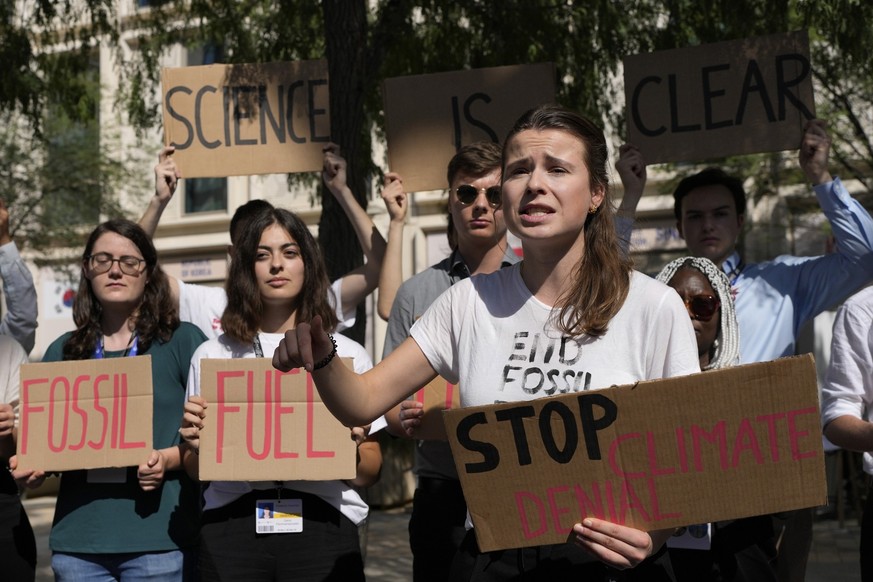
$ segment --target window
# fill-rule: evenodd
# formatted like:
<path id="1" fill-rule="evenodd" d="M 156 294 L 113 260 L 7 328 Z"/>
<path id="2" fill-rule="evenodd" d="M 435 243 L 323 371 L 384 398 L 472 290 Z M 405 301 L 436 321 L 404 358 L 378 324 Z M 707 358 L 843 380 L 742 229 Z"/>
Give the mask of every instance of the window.
<path id="1" fill-rule="evenodd" d="M 184 213 L 189 214 L 220 211 L 227 211 L 228 205 L 227 178 L 193 178 L 185 181 Z M 189 48 L 187 52 L 187 66 L 194 66 L 212 64 L 219 62 L 223 59 L 223 52 L 221 46 L 209 43 L 204 45 Z"/>

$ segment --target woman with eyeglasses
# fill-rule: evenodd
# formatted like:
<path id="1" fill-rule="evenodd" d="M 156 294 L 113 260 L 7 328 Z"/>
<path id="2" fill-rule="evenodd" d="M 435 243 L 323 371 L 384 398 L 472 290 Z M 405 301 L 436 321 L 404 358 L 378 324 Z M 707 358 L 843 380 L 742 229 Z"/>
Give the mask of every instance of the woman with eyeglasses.
<path id="1" fill-rule="evenodd" d="M 374 433 L 385 426 L 384 418 L 366 428 L 355 427 L 349 435 L 358 445 L 357 477 L 351 481 L 330 480 L 242 481 L 210 481 L 204 492 L 204 507 L 200 543 L 200 573 L 203 580 L 221 580 L 317 582 L 331 580 L 352 582 L 365 580 L 357 527 L 367 518 L 368 507 L 355 488 L 371 486 L 378 478 L 381 467 L 381 451 Z M 192 359 L 188 387 L 189 396 L 180 431 L 192 450 L 199 451 L 201 431 L 216 430 L 208 403 L 200 394 L 200 362 L 206 358 L 243 358 L 270 357 L 286 331 L 294 328 L 297 322 L 319 316 L 332 328 L 338 320 L 326 296 L 329 283 L 319 247 L 303 220 L 285 209 L 270 207 L 252 217 L 238 240 L 226 284 L 228 303 L 221 319 L 223 334 L 202 344 Z M 299 531 L 258 532 L 259 525 L 274 526 L 263 522 L 263 507 L 273 507 L 273 516 L 290 511 L 282 508 L 299 507 Z M 373 365 L 363 345 L 337 334 L 333 353 L 352 358 L 355 371 L 364 372 Z M 198 476 L 199 458 L 188 467 L 192 477 Z"/>
<path id="2" fill-rule="evenodd" d="M 94 579 L 127 581 L 152 580 L 195 580 L 196 572 L 195 550 L 199 528 L 199 486 L 182 470 L 183 456 L 192 456 L 180 443 L 179 424 L 183 409 L 190 361 L 197 347 L 206 339 L 202 332 L 191 324 L 181 323 L 171 301 L 167 277 L 157 262 L 157 253 L 148 236 L 136 223 L 117 218 L 98 225 L 87 240 L 81 262 L 82 276 L 72 312 L 76 329 L 59 337 L 46 351 L 43 362 L 112 358 L 151 355 L 153 394 L 153 449 L 143 455 L 142 463 L 136 467 L 72 471 L 62 473 L 50 539 L 53 571 L 58 582 Z M 24 484 L 36 488 L 46 476 L 42 471 L 25 471 L 14 475 Z"/>
<path id="3" fill-rule="evenodd" d="M 736 365 L 739 360 L 739 335 L 730 283 L 726 275 L 708 259 L 701 257 L 682 257 L 667 264 L 655 278 L 675 289 L 684 302 L 692 322 L 697 340 L 699 359 L 701 370 L 709 370 Z"/>
<path id="4" fill-rule="evenodd" d="M 302 366 L 311 371 L 324 403 L 346 425 L 372 420 L 438 375 L 459 385 L 462 406 L 529 400 L 576 389 L 565 379 L 583 374 L 592 389 L 699 372 L 695 336 L 683 304 L 673 290 L 633 269 L 616 236 L 608 182 L 607 147 L 602 130 L 587 119 L 557 106 L 544 106 L 527 112 L 517 121 L 504 143 L 502 161 L 502 210 L 508 229 L 521 239 L 525 258 L 519 264 L 458 282 L 436 300 L 411 329 L 411 336 L 370 371 L 360 377 L 330 358 L 333 346 L 318 317 L 287 334 L 274 355 L 274 364 L 280 371 Z M 637 580 L 656 581 L 673 579 L 663 544 L 673 529 L 647 532 L 585 516 L 583 523 L 574 524 L 568 542 L 495 552 L 480 552 L 472 529 L 454 560 L 450 580 Z M 401 411 L 410 423 L 423 412 L 410 404 Z M 520 380 L 525 377 L 544 378 L 541 384 L 527 385 Z"/>
<path id="5" fill-rule="evenodd" d="M 770 516 L 757 516 L 712 524 L 709 549 L 697 542 L 697 549 L 691 549 L 676 538 L 668 542 L 670 558 L 678 582 L 776 582 L 770 562 L 775 558 L 776 549 L 772 544 L 772 528 Z M 667 264 L 655 278 L 674 288 L 685 304 L 697 337 L 700 366 L 702 370 L 710 370 L 738 365 L 739 359 L 739 333 L 730 283 L 724 272 L 708 259 L 700 257 L 682 257 Z"/>

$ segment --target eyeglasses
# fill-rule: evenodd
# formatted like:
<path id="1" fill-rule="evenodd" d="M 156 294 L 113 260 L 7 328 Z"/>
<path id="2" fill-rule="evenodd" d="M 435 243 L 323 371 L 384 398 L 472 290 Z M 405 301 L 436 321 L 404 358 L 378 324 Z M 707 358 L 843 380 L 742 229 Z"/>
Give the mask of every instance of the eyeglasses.
<path id="1" fill-rule="evenodd" d="M 499 208 L 501 204 L 501 187 L 497 185 L 486 188 L 478 189 L 471 185 L 462 185 L 454 189 L 458 201 L 465 206 L 474 202 L 480 192 L 484 192 L 489 205 L 493 208 Z"/>
<path id="2" fill-rule="evenodd" d="M 695 319 L 703 322 L 707 322 L 711 320 L 720 307 L 720 302 L 718 298 L 711 295 L 696 295 L 688 297 L 682 299 L 692 319 Z"/>
<path id="3" fill-rule="evenodd" d="M 126 275 L 135 276 L 140 275 L 142 271 L 141 267 L 146 261 L 137 257 L 125 255 L 115 259 L 110 253 L 97 253 L 86 257 L 91 270 L 97 274 L 101 274 L 107 272 L 111 269 L 114 262 L 118 262 L 120 271 Z"/>

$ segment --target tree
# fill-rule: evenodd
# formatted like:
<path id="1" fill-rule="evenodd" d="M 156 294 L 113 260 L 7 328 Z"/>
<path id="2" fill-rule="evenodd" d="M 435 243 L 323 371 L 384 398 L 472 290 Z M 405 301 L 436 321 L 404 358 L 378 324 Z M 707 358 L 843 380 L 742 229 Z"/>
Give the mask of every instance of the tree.
<path id="1" fill-rule="evenodd" d="M 873 156 L 871 119 L 858 111 L 873 99 L 870 25 L 873 6 L 857 0 L 704 0 L 505 0 L 499 3 L 485 0 L 359 0 L 285 1 L 153 0 L 148 8 L 122 26 L 140 31 L 137 55 L 119 71 L 125 81 L 122 105 L 138 128 L 158 125 L 160 108 L 152 96 L 158 83 L 161 52 L 171 44 L 222 43 L 229 63 L 328 58 L 331 83 L 332 138 L 350 161 L 350 185 L 362 204 L 366 204 L 369 182 L 379 175 L 371 150 L 371 135 L 382 136 L 381 81 L 388 77 L 492 66 L 550 61 L 556 63 L 559 102 L 612 126 L 623 129 L 621 82 L 615 82 L 622 57 L 631 54 L 807 28 L 811 30 L 821 112 L 835 120 L 836 158 L 852 174 L 869 185 Z M 0 90 L 0 110 L 15 107 L 39 119 L 44 94 L 68 98 L 69 89 L 59 82 L 66 75 L 32 47 L 55 41 L 82 45 L 76 55 L 86 54 L 100 37 L 112 45 L 118 40 L 116 4 L 110 0 L 52 1 L 36 0 L 33 18 L 17 25 L 10 5 L 0 9 L 0 56 L 12 54 Z M 362 261 L 353 232 L 331 197 L 322 195 L 323 211 L 319 228 L 332 236 L 322 238 L 331 276 L 347 271 Z M 785 164 L 779 155 L 728 160 L 761 177 L 759 192 L 771 191 Z M 70 31 L 61 26 L 72 15 L 85 25 Z"/>

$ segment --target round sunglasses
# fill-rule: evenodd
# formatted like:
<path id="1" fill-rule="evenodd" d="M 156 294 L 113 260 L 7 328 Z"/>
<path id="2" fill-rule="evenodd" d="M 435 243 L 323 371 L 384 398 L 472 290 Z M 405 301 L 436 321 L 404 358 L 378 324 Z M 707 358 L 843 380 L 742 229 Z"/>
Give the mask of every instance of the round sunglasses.
<path id="1" fill-rule="evenodd" d="M 720 307 L 720 302 L 718 298 L 711 295 L 705 295 L 701 294 L 687 297 L 683 297 L 683 301 L 692 319 L 698 320 L 704 322 L 710 321 L 716 313 Z"/>
<path id="2" fill-rule="evenodd" d="M 501 204 L 501 186 L 497 185 L 486 188 L 478 189 L 470 184 L 462 185 L 454 189 L 456 195 L 459 202 L 465 206 L 474 202 L 478 196 L 480 192 L 484 192 L 489 205 L 493 208 L 499 208 Z"/>

